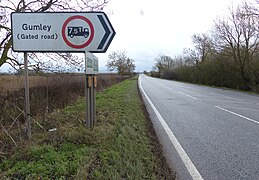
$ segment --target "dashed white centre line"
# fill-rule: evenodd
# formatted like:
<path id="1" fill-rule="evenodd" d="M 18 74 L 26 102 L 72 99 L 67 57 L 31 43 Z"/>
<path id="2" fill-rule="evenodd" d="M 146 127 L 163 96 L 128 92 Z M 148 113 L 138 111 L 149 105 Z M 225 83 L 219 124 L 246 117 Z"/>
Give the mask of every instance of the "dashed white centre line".
<path id="1" fill-rule="evenodd" d="M 223 96 L 221 97 L 232 99 L 238 101 L 243 101 L 243 100 L 235 98 L 228 96 L 220 94 L 215 93 L 211 93 L 209 94 L 213 94 L 217 96 Z"/>
<path id="2" fill-rule="evenodd" d="M 186 96 L 191 98 L 197 100 L 198 98 L 192 96 L 179 91 L 177 92 L 179 93 Z"/>
<path id="3" fill-rule="evenodd" d="M 239 114 L 231 111 L 223 108 L 219 106 L 215 106 L 215 107 L 224 111 L 232 114 L 240 117 L 249 121 L 253 122 L 257 124 L 259 124 L 259 122 L 253 119 L 247 117 Z"/>

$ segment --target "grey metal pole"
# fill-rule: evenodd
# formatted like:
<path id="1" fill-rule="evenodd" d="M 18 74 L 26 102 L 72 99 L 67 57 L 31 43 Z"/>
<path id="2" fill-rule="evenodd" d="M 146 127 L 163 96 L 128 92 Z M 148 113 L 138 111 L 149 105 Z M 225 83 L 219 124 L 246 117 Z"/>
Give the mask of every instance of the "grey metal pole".
<path id="1" fill-rule="evenodd" d="M 29 140 L 31 137 L 31 127 L 30 116 L 31 116 L 30 112 L 30 108 L 29 93 L 29 85 L 28 68 L 28 61 L 27 54 L 25 51 L 24 56 L 24 68 L 25 84 L 25 114 L 26 130 L 26 135 Z"/>
<path id="2" fill-rule="evenodd" d="M 90 118 L 90 98 L 91 100 L 90 96 L 90 92 L 89 81 L 89 75 L 86 74 L 86 80 L 85 89 L 86 105 L 86 127 L 89 128 L 91 127 Z"/>
<path id="3" fill-rule="evenodd" d="M 85 108 L 86 128 L 90 128 L 90 97 L 89 92 L 90 94 L 89 89 L 89 76 L 87 70 L 87 56 L 88 52 L 86 50 L 85 52 L 85 74 L 86 72 L 85 79 L 85 106 L 86 106 Z"/>
<path id="4" fill-rule="evenodd" d="M 94 121 L 93 123 L 94 115 L 94 106 L 93 108 L 94 100 L 94 92 L 93 94 L 94 88 L 94 84 L 93 75 L 90 75 L 91 80 L 90 84 L 91 82 L 90 93 L 90 98 L 91 96 L 90 101 L 90 119 L 91 119 L 90 123 L 91 129 L 93 126 Z"/>
<path id="5" fill-rule="evenodd" d="M 96 122 L 96 92 L 97 82 L 97 78 L 95 74 L 93 77 L 93 123 L 95 126 Z"/>

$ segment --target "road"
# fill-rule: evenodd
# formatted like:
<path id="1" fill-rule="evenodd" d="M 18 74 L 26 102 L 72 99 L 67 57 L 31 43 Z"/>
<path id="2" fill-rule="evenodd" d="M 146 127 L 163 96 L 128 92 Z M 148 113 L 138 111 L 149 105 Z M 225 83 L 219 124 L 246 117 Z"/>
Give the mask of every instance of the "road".
<path id="1" fill-rule="evenodd" d="M 153 78 L 144 75 L 140 75 L 139 80 L 139 87 L 147 109 L 164 150 L 165 155 L 171 167 L 175 168 L 177 175 L 177 179 L 195 179 L 236 180 L 240 179 L 249 180 L 259 180 L 259 96 L 251 94 L 217 88 L 211 88 L 209 87 Z"/>

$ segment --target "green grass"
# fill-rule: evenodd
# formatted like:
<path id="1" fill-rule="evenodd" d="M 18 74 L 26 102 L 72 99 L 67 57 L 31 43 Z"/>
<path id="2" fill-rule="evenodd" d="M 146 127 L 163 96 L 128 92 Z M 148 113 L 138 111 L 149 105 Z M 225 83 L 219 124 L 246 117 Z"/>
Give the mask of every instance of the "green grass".
<path id="1" fill-rule="evenodd" d="M 33 145 L 29 145 L 25 146 L 12 156 L 0 162 L 0 176 L 4 179 L 34 179 L 38 178 L 47 179 L 124 179 L 174 179 L 174 175 L 164 163 L 161 152 L 157 151 L 158 142 L 154 141 L 154 136 L 149 132 L 150 123 L 146 118 L 143 109 L 143 105 L 139 96 L 137 86 L 137 79 L 130 79 L 114 86 L 97 95 L 96 99 L 97 109 L 97 125 L 92 129 L 86 129 L 83 121 L 85 108 L 84 99 L 73 105 L 62 110 L 53 112 L 45 121 L 41 122 L 46 128 L 57 128 L 57 132 L 39 132 L 33 134 Z"/>

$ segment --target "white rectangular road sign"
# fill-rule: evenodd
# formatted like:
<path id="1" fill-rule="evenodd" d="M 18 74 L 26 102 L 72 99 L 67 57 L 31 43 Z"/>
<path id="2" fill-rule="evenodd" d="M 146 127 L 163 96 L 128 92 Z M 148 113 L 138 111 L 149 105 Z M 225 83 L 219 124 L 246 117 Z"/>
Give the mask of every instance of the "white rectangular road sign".
<path id="1" fill-rule="evenodd" d="M 105 13 L 101 12 L 64 12 L 42 13 L 30 13 L 24 12 L 22 13 L 12 13 L 11 18 L 13 42 L 13 50 L 20 52 L 83 52 L 87 51 L 95 53 L 102 52 L 106 52 L 107 49 L 115 35 L 115 32 Z"/>
<path id="2" fill-rule="evenodd" d="M 98 74 L 99 72 L 99 62 L 97 57 L 95 56 L 94 55 L 93 64 L 93 68 L 94 74 Z"/>
<path id="3" fill-rule="evenodd" d="M 89 52 L 85 52 L 85 62 L 86 74 L 97 74 L 99 73 L 98 58 L 96 56 Z"/>

